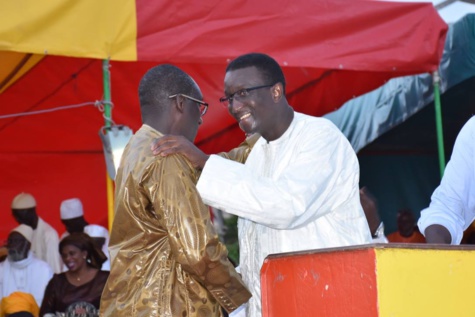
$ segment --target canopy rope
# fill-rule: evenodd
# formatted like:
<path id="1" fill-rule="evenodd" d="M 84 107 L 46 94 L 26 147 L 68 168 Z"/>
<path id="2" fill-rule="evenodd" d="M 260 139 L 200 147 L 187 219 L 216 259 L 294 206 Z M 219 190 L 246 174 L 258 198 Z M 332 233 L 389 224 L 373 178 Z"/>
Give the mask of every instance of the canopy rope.
<path id="1" fill-rule="evenodd" d="M 47 109 L 19 113 L 3 115 L 0 115 L 0 119 L 5 119 L 9 118 L 25 116 L 34 115 L 53 112 L 57 111 L 64 110 L 72 109 L 92 105 L 96 107 L 99 111 L 103 113 L 104 118 L 114 124 L 111 118 L 107 118 L 104 114 L 104 105 L 109 104 L 113 109 L 113 103 L 110 101 L 101 100 L 101 101 L 96 100 L 95 102 L 87 102 L 78 104 L 70 105 Z"/>

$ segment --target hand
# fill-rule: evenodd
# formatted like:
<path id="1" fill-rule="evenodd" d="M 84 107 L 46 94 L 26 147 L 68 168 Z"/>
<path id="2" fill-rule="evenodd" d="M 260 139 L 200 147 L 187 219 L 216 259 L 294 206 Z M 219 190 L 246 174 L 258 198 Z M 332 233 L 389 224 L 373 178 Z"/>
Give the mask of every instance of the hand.
<path id="1" fill-rule="evenodd" d="M 376 200 L 372 194 L 366 187 L 362 187 L 359 192 L 360 192 L 360 202 L 366 217 L 371 233 L 373 237 L 381 222 L 379 214 Z"/>
<path id="2" fill-rule="evenodd" d="M 209 156 L 196 147 L 191 141 L 182 136 L 172 135 L 166 135 L 162 137 L 154 140 L 151 145 L 151 149 L 154 155 L 167 156 L 173 154 L 181 154 L 185 156 L 191 163 L 195 168 L 199 169 L 203 168 Z"/>

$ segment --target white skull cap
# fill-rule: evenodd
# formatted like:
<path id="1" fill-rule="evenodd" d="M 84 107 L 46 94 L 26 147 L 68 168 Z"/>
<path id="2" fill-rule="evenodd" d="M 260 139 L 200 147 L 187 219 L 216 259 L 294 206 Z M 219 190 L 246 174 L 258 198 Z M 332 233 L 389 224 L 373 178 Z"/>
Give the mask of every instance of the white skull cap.
<path id="1" fill-rule="evenodd" d="M 80 217 L 84 215 L 83 208 L 83 206 L 79 198 L 73 198 L 62 201 L 60 208 L 60 215 L 61 219 L 65 220 Z"/>
<path id="2" fill-rule="evenodd" d="M 17 232 L 20 234 L 27 240 L 31 243 L 32 241 L 33 234 L 33 230 L 31 227 L 24 224 L 21 224 L 12 230 L 12 232 Z"/>
<path id="3" fill-rule="evenodd" d="M 89 225 L 84 227 L 84 233 L 88 234 L 91 237 L 101 237 L 106 238 L 108 237 L 108 233 L 107 229 L 101 226 L 93 224 Z"/>
<path id="4" fill-rule="evenodd" d="M 23 193 L 18 194 L 13 200 L 11 206 L 12 209 L 30 209 L 28 208 L 36 207 L 36 201 L 34 197 L 30 194 L 22 192 Z"/>

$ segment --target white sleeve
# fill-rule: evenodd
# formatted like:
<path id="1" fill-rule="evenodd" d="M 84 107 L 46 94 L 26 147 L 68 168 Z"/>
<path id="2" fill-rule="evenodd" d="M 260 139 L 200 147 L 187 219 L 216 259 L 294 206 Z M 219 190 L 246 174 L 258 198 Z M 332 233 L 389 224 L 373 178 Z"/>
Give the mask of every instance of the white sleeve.
<path id="1" fill-rule="evenodd" d="M 246 166 L 214 155 L 210 156 L 201 174 L 197 187 L 205 203 L 214 207 L 261 224 L 278 229 L 286 229 L 298 227 L 331 211 L 332 207 L 344 202 L 352 193 L 359 180 L 359 169 L 356 155 L 346 139 L 336 128 L 321 129 L 317 135 L 308 133 L 299 137 L 297 150 L 292 153 L 285 153 L 286 158 L 282 157 L 283 166 L 278 178 L 264 177 L 257 175 Z M 277 157 L 277 164 L 282 164 Z"/>
<path id="2" fill-rule="evenodd" d="M 462 129 L 457 137 L 453 150 L 451 158 L 447 165 L 441 182 L 432 195 L 430 206 L 421 212 L 421 216 L 418 222 L 419 229 L 423 233 L 428 226 L 436 224 L 444 226 L 450 232 L 452 239 L 451 244 L 459 244 L 463 236 L 463 232 L 471 223 L 475 217 L 475 117 L 472 117 Z"/>
<path id="3" fill-rule="evenodd" d="M 247 303 L 244 304 L 240 306 L 235 310 L 229 314 L 229 317 L 246 317 L 246 313 Z"/>

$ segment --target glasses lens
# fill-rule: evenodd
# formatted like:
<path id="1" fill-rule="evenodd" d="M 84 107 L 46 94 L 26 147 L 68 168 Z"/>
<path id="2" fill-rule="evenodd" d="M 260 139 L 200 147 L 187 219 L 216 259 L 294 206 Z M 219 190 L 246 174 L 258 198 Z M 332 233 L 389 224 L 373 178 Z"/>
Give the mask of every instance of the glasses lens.
<path id="1" fill-rule="evenodd" d="M 202 116 L 207 112 L 207 106 L 205 104 L 199 103 L 198 104 L 201 117 Z"/>
<path id="2" fill-rule="evenodd" d="M 204 116 L 206 114 L 208 106 L 204 105 L 202 105 L 201 112 L 201 116 Z"/>

